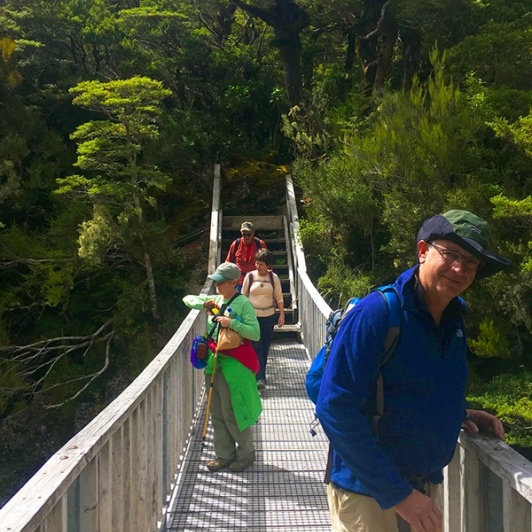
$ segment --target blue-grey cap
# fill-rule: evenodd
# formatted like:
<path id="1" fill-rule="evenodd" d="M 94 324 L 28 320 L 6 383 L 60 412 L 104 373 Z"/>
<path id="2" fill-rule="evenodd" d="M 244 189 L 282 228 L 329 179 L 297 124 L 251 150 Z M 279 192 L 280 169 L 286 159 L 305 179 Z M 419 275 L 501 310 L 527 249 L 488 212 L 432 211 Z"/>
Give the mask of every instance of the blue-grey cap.
<path id="1" fill-rule="evenodd" d="M 214 273 L 208 276 L 208 278 L 216 282 L 221 283 L 230 280 L 236 280 L 240 278 L 241 272 L 239 268 L 236 264 L 228 262 L 224 262 L 217 267 Z"/>

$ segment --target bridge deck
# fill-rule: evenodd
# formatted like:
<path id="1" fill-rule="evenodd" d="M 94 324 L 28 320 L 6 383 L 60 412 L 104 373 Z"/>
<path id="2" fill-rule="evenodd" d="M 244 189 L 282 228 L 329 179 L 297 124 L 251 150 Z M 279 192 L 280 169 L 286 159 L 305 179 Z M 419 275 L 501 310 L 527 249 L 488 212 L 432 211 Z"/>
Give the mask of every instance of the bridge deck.
<path id="1" fill-rule="evenodd" d="M 268 387 L 262 392 L 263 412 L 259 421 L 254 427 L 257 461 L 245 472 L 235 473 L 228 470 L 212 473 L 206 468 L 206 462 L 214 457 L 212 446 L 212 434 L 209 428 L 206 447 L 201 450 L 201 429 L 203 425 L 203 412 L 186 457 L 180 492 L 175 494 L 168 518 L 168 531 L 195 531 L 199 530 L 230 531 L 234 530 L 261 531 L 311 530 L 316 531 L 331 530 L 323 477 L 327 452 L 327 442 L 322 430 L 318 428 L 316 437 L 309 434 L 309 424 L 313 418 L 313 405 L 307 397 L 304 386 L 304 378 L 309 362 L 304 347 L 293 339 L 275 335 L 268 362 Z"/>

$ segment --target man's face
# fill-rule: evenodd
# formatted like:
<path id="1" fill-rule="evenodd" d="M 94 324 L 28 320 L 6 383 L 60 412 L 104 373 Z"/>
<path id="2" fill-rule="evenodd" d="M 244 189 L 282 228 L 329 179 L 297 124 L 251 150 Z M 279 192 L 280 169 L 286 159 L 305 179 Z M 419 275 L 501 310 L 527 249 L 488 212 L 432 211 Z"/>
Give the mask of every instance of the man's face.
<path id="1" fill-rule="evenodd" d="M 246 244 L 250 244 L 252 240 L 253 236 L 253 232 L 252 231 L 244 230 L 240 232 L 242 233 L 241 234 L 243 239 Z"/>
<path id="2" fill-rule="evenodd" d="M 438 240 L 431 243 L 420 241 L 418 245 L 418 256 L 420 265 L 419 276 L 424 291 L 429 292 L 432 297 L 442 298 L 447 302 L 465 291 L 474 281 L 477 269 L 482 266 L 478 259 L 458 245 L 448 240 Z"/>

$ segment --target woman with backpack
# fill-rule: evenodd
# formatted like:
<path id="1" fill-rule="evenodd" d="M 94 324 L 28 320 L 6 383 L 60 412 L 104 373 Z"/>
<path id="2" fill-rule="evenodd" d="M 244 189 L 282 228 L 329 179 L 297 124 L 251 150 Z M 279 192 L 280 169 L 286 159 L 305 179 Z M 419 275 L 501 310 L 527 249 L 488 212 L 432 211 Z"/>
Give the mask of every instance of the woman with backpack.
<path id="1" fill-rule="evenodd" d="M 256 254 L 255 261 L 255 270 L 247 274 L 243 281 L 242 292 L 250 301 L 255 309 L 260 329 L 260 339 L 253 344 L 259 359 L 260 369 L 256 376 L 258 389 L 263 390 L 266 385 L 266 366 L 275 323 L 281 328 L 285 322 L 284 303 L 280 278 L 272 271 L 273 263 L 273 252 L 263 249 Z M 279 310 L 279 317 L 276 319 L 276 305 Z"/>

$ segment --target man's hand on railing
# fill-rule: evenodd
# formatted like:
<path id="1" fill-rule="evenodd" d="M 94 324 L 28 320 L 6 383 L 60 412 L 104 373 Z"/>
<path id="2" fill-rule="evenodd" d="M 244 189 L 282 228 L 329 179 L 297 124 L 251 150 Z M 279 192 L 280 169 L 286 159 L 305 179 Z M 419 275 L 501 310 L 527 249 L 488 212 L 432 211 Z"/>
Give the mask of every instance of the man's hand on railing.
<path id="1" fill-rule="evenodd" d="M 498 438 L 503 441 L 505 440 L 505 431 L 502 422 L 495 416 L 485 411 L 466 409 L 466 417 L 462 424 L 462 428 L 473 434 L 477 434 L 480 432 L 489 432 L 493 434 Z"/>
<path id="2" fill-rule="evenodd" d="M 394 509 L 401 517 L 405 521 L 410 524 L 413 532 L 441 532 L 442 528 L 442 514 L 431 498 L 415 489 L 410 494 L 410 495 L 394 506 Z"/>

